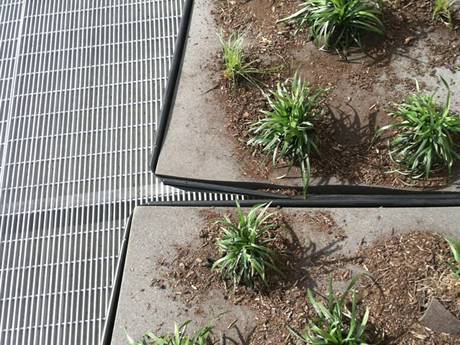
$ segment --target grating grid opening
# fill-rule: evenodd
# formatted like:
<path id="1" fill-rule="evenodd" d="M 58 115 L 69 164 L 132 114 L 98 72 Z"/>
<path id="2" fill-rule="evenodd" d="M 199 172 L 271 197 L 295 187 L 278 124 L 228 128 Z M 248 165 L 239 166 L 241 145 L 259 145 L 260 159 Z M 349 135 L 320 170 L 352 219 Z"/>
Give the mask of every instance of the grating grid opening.
<path id="1" fill-rule="evenodd" d="M 71 0 L 67 1 L 37 0 L 12 1 L 4 0 L 0 5 L 0 247 L 0 344 L 98 344 L 102 334 L 125 223 L 135 206 L 152 201 L 227 200 L 233 196 L 185 192 L 162 185 L 148 170 L 164 90 L 171 61 L 184 0 L 110 0 Z"/>

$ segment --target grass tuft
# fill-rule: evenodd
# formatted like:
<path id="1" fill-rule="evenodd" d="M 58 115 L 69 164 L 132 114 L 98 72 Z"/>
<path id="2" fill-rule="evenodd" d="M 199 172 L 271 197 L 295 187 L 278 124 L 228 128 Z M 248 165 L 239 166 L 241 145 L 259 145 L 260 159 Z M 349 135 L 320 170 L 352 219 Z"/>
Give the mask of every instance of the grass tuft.
<path id="1" fill-rule="evenodd" d="M 329 290 L 326 304 L 316 300 L 309 288 L 306 296 L 313 307 L 317 315 L 316 320 L 310 320 L 309 324 L 303 333 L 298 332 L 289 327 L 289 331 L 297 338 L 305 344 L 316 345 L 327 345 L 331 344 L 340 345 L 366 345 L 366 328 L 369 316 L 369 310 L 367 307 L 362 318 L 358 316 L 357 297 L 356 291 L 353 288 L 360 276 L 353 278 L 352 280 L 344 293 L 340 296 L 336 295 L 333 290 L 331 277 L 329 281 Z M 349 293 L 352 292 L 351 311 L 347 305 Z"/>
<path id="2" fill-rule="evenodd" d="M 260 82 L 258 78 L 267 72 L 262 69 L 254 67 L 255 61 L 250 61 L 248 62 L 244 52 L 244 35 L 238 32 L 233 33 L 226 39 L 224 38 L 224 34 L 222 31 L 217 35 L 222 49 L 224 64 L 224 77 L 231 82 L 234 87 L 239 82 L 243 80 L 258 86 Z"/>
<path id="3" fill-rule="evenodd" d="M 310 28 L 310 33 L 316 45 L 322 49 L 334 49 L 345 50 L 355 44 L 361 47 L 361 42 L 363 34 L 369 32 L 375 33 L 380 35 L 384 35 L 384 26 L 380 18 L 382 14 L 380 6 L 380 1 L 366 0 L 305 0 L 301 5 L 301 9 L 295 13 L 281 20 L 281 22 L 285 21 L 297 23 L 301 28 L 306 26 Z"/>
<path id="4" fill-rule="evenodd" d="M 455 277 L 460 278 L 460 241 L 457 240 L 453 238 L 445 238 L 448 243 L 450 247 L 453 258 L 452 262 L 449 265 Z"/>
<path id="5" fill-rule="evenodd" d="M 393 161 L 400 165 L 401 169 L 396 170 L 400 173 L 415 179 L 423 177 L 428 178 L 437 168 L 446 167 L 450 175 L 455 160 L 460 158 L 456 150 L 457 146 L 454 140 L 454 136 L 460 133 L 460 117 L 451 111 L 451 93 L 447 83 L 443 80 L 448 92 L 446 103 L 442 106 L 436 102 L 434 95 L 428 95 L 421 92 L 417 82 L 417 93 L 407 98 L 404 103 L 396 105 L 396 110 L 389 115 L 395 118 L 400 122 L 382 127 L 376 134 L 380 135 L 386 131 L 396 131 L 395 137 L 390 140 L 390 154 Z"/>
<path id="6" fill-rule="evenodd" d="M 302 82 L 300 77 L 296 74 L 292 79 L 277 85 L 277 89 L 271 92 L 267 97 L 270 110 L 261 112 L 266 116 L 253 124 L 250 129 L 253 136 L 248 142 L 249 145 L 260 146 L 262 151 L 272 155 L 272 162 L 275 167 L 282 161 L 290 161 L 290 170 L 294 164 L 300 164 L 304 194 L 306 198 L 310 179 L 310 154 L 319 154 L 317 135 L 315 129 L 314 121 L 324 113 L 323 103 L 326 90 L 320 89 L 313 91 L 308 83 Z"/>
<path id="7" fill-rule="evenodd" d="M 191 336 L 186 335 L 188 325 L 191 321 L 187 321 L 180 325 L 175 324 L 174 328 L 174 332 L 170 334 L 160 336 L 156 335 L 152 332 L 146 332 L 142 339 L 137 341 L 133 339 L 127 335 L 129 345 L 208 345 L 213 344 L 211 340 L 213 327 L 209 326 L 204 327 L 198 330 Z"/>
<path id="8" fill-rule="evenodd" d="M 442 21 L 450 27 L 452 28 L 454 25 L 454 20 L 453 7 L 457 0 L 434 0 L 433 13 L 433 19 Z"/>
<path id="9" fill-rule="evenodd" d="M 266 212 L 270 204 L 254 206 L 246 216 L 237 201 L 236 210 L 237 218 L 235 222 L 226 216 L 219 223 L 223 232 L 222 237 L 217 241 L 217 245 L 223 256 L 213 264 L 213 268 L 220 271 L 224 279 L 231 280 L 235 289 L 241 282 L 247 286 L 253 287 L 258 278 L 265 284 L 267 284 L 267 271 L 271 270 L 278 273 L 281 273 L 277 266 L 275 252 L 268 246 L 273 240 L 268 233 L 278 226 L 269 221 L 274 215 Z"/>

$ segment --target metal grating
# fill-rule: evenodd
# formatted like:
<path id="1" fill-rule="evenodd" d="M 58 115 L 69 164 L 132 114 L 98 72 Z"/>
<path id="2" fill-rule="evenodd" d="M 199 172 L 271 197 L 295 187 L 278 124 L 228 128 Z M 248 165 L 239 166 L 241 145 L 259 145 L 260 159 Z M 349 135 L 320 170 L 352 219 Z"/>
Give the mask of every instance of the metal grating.
<path id="1" fill-rule="evenodd" d="M 225 195 L 193 193 L 176 190 L 163 185 L 149 172 L 149 164 L 162 97 L 172 56 L 184 0 L 66 0 L 3 0 L 0 6 L 0 247 L 0 344 L 98 344 L 103 330 L 124 225 L 134 206 L 151 201 L 218 200 L 232 198 Z"/>

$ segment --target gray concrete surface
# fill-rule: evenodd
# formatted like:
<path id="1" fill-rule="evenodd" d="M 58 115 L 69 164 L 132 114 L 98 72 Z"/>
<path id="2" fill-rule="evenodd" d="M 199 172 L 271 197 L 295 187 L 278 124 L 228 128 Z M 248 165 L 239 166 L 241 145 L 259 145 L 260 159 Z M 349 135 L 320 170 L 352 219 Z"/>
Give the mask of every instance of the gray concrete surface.
<path id="1" fill-rule="evenodd" d="M 216 76 L 209 68 L 215 66 L 214 61 L 219 50 L 219 46 L 216 34 L 219 30 L 210 12 L 216 7 L 211 0 L 196 0 L 191 23 L 191 27 L 180 80 L 174 107 L 156 170 L 156 174 L 189 179 L 199 179 L 209 181 L 250 182 L 272 183 L 278 185 L 301 186 L 299 169 L 292 169 L 287 178 L 281 179 L 277 178 L 286 174 L 287 169 L 277 169 L 266 179 L 251 177 L 244 173 L 243 166 L 235 154 L 235 144 L 226 132 L 225 125 L 225 112 L 219 103 Z M 440 88 L 439 75 L 443 76 L 450 84 L 453 92 L 453 110 L 460 111 L 460 73 L 451 71 L 447 66 L 441 66 L 432 72 L 428 64 L 429 50 L 424 39 L 420 39 L 414 46 L 403 47 L 392 56 L 389 67 L 401 78 L 400 84 L 395 84 L 389 95 L 385 95 L 382 85 L 376 85 L 373 91 L 362 91 L 350 86 L 346 80 L 339 83 L 336 91 L 344 100 L 348 98 L 356 109 L 368 109 L 370 104 L 380 104 L 383 108 L 397 100 L 392 96 L 392 92 L 401 91 L 407 92 L 407 83 L 402 82 L 417 79 L 431 91 L 437 91 L 441 99 L 445 99 L 446 89 Z M 332 184 L 350 184 L 350 181 L 340 181 L 333 177 L 314 177 L 310 183 L 319 185 Z M 309 56 L 315 56 L 319 54 L 313 44 L 306 44 L 302 57 L 304 61 Z M 442 190 L 459 190 L 460 173 L 458 168 L 454 174 L 453 183 Z M 443 39 L 438 32 L 420 33 L 420 37 L 427 34 L 431 40 Z M 301 69 L 306 78 L 309 74 L 304 65 Z M 334 58 L 324 52 L 320 52 L 327 59 Z M 367 121 L 367 114 L 361 114 L 363 118 L 358 121 Z M 383 73 L 380 80 L 384 81 L 389 77 Z M 415 62 L 419 68 L 411 68 Z M 348 110 L 345 103 L 342 108 Z"/>
<path id="2" fill-rule="evenodd" d="M 202 179 L 216 179 L 228 181 L 236 181 L 241 180 L 238 163 L 234 158 L 233 145 L 230 139 L 225 133 L 225 114 L 217 99 L 218 92 L 215 88 L 218 82 L 210 71 L 209 66 L 215 58 L 220 48 L 217 36 L 218 29 L 211 13 L 215 6 L 212 0 L 196 0 L 190 25 L 190 31 L 175 102 L 156 170 L 157 174 Z"/>
<path id="3" fill-rule="evenodd" d="M 163 207 L 140 207 L 135 210 L 114 329 L 112 345 L 126 344 L 125 330 L 133 337 L 139 337 L 147 330 L 155 330 L 167 331 L 172 328 L 174 321 L 182 322 L 192 318 L 194 326 L 201 325 L 213 320 L 215 316 L 224 311 L 229 312 L 216 325 L 218 329 L 225 329 L 228 324 L 235 319 L 239 320 L 238 326 L 247 332 L 252 327 L 251 314 L 244 307 L 226 307 L 222 295 L 218 290 L 212 292 L 206 305 L 198 304 L 189 309 L 181 303 L 180 299 L 172 298 L 169 290 L 151 286 L 152 279 L 161 278 L 165 268 L 158 263 L 159 259 L 165 259 L 167 263 L 172 261 L 176 254 L 175 246 L 191 243 L 199 243 L 198 233 L 204 222 L 198 213 L 205 208 Z M 293 230 L 306 247 L 312 244 L 316 251 L 327 251 L 328 255 L 339 254 L 353 255 L 363 240 L 370 243 L 383 236 L 414 231 L 430 231 L 460 237 L 460 208 L 394 209 L 379 208 L 375 209 L 302 209 L 286 208 L 282 210 L 291 215 Z M 330 238 L 311 224 L 306 222 L 304 216 L 318 211 L 330 212 L 334 220 L 343 230 L 348 238 L 330 248 Z M 227 212 L 229 208 L 215 208 L 219 212 Z"/>

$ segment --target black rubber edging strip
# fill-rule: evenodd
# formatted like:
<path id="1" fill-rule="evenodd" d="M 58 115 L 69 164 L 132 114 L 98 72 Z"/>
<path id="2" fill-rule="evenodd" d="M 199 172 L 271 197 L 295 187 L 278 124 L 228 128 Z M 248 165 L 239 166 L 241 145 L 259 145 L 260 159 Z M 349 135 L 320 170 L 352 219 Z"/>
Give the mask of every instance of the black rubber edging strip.
<path id="1" fill-rule="evenodd" d="M 244 195 L 264 199 L 284 199 L 288 197 L 270 192 L 265 192 L 260 189 L 267 189 L 274 188 L 273 186 L 264 184 L 254 184 L 238 183 L 234 184 L 230 182 L 216 183 L 209 183 L 208 181 L 192 180 L 178 178 L 174 178 L 167 176 L 158 176 L 164 183 L 171 186 L 189 191 L 198 192 L 220 193 Z"/>
<path id="2" fill-rule="evenodd" d="M 105 323 L 100 344 L 103 345 L 110 345 L 112 341 L 112 337 L 116 316 L 122 281 L 128 247 L 129 238 L 130 234 L 133 215 L 132 212 L 127 223 L 125 233 L 123 239 L 122 245 L 119 256 L 119 260 L 116 268 L 114 281 L 112 289 L 112 295 L 109 304 L 107 315 L 106 323 Z"/>
<path id="3" fill-rule="evenodd" d="M 198 191 L 219 192 L 249 195 L 263 197 L 284 199 L 288 197 L 270 192 L 265 192 L 262 190 L 295 190 L 301 193 L 302 187 L 293 187 L 266 183 L 254 182 L 213 181 L 196 179 L 187 179 L 163 175 L 155 175 L 163 180 L 166 184 L 188 190 Z M 358 194 L 363 195 L 378 195 L 382 196 L 387 195 L 391 196 L 400 195 L 454 195 L 460 197 L 460 193 L 448 191 L 423 191 L 394 189 L 386 187 L 378 187 L 359 185 L 315 185 L 309 187 L 309 194 L 316 195 L 332 195 L 330 194 L 354 195 Z"/>
<path id="4" fill-rule="evenodd" d="M 301 191 L 301 188 L 261 183 L 215 181 L 191 179 L 172 176 L 157 175 L 156 170 L 172 110 L 185 54 L 189 29 L 193 10 L 194 0 L 186 0 L 177 39 L 173 58 L 163 101 L 163 107 L 160 112 L 160 120 L 150 165 L 151 171 L 167 185 L 193 191 L 229 193 L 249 196 L 258 198 L 288 200 L 287 196 L 264 191 L 262 189 L 282 190 L 295 189 Z M 360 207 L 359 205 L 373 206 L 408 207 L 419 206 L 423 207 L 452 206 L 460 206 L 460 193 L 456 192 L 416 191 L 409 191 L 382 187 L 360 186 L 330 185 L 326 186 L 310 186 L 308 200 L 293 199 L 294 203 L 307 206 L 321 205 L 323 207 L 334 207 L 334 205 L 343 205 L 339 207 Z"/>
<path id="5" fill-rule="evenodd" d="M 183 59 L 188 36 L 189 28 L 193 10 L 194 0 L 185 0 L 185 3 L 179 29 L 177 36 L 171 68 L 168 76 L 168 80 L 163 98 L 163 105 L 160 111 L 160 118 L 156 135 L 150 167 L 151 171 L 155 174 L 156 168 L 168 125 L 170 116 L 172 110 L 179 78 L 180 77 Z"/>
<path id="6" fill-rule="evenodd" d="M 411 195 L 395 196 L 386 196 L 378 195 L 374 196 L 362 195 L 322 195 L 318 196 L 312 195 L 307 199 L 259 199 L 239 200 L 240 205 L 248 207 L 256 204 L 269 203 L 274 207 L 313 208 L 372 208 L 379 207 L 394 208 L 433 207 L 455 207 L 460 206 L 458 197 L 440 197 L 437 195 L 426 195 L 422 198 Z M 170 207 L 234 207 L 236 202 L 231 200 L 224 200 L 220 201 L 175 201 L 167 202 L 161 201 L 148 203 L 141 206 Z"/>

